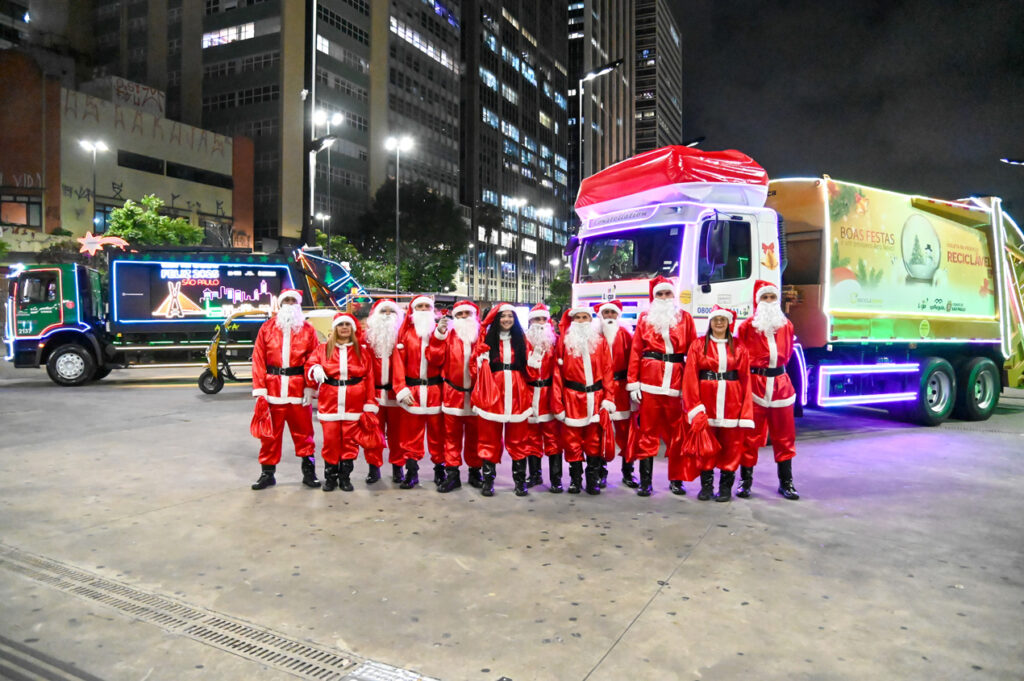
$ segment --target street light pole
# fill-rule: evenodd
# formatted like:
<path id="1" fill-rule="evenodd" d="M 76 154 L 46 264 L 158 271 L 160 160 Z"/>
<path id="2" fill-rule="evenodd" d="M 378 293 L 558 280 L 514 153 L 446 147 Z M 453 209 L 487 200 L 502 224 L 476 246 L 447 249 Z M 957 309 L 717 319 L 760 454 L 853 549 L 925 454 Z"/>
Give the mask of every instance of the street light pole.
<path id="1" fill-rule="evenodd" d="M 105 152 L 109 149 L 103 141 L 99 140 L 94 141 L 88 140 L 80 140 L 80 146 L 86 151 L 91 152 L 92 162 L 92 201 L 93 215 L 91 220 L 94 229 L 97 225 L 96 220 L 96 211 L 97 207 L 96 196 L 97 185 L 96 178 L 96 156 L 97 152 Z"/>
<path id="2" fill-rule="evenodd" d="M 584 122 L 583 110 L 584 96 L 583 91 L 585 83 L 607 74 L 623 64 L 624 60 L 620 58 L 599 67 L 589 72 L 580 78 L 578 82 L 578 88 L 579 104 L 577 122 L 579 132 L 578 141 L 578 175 L 579 183 L 582 183 L 584 176 L 584 170 L 583 166 L 584 160 L 583 148 L 584 134 L 583 122 Z"/>
<path id="3" fill-rule="evenodd" d="M 410 150 L 413 145 L 413 139 L 407 135 L 400 138 L 388 137 L 384 143 L 387 150 L 394 150 L 396 154 L 395 193 L 395 268 L 395 294 L 398 295 L 400 288 L 400 207 L 399 199 L 400 189 L 400 158 L 401 152 Z"/>
<path id="4" fill-rule="evenodd" d="M 314 125 L 319 125 L 326 126 L 326 138 L 334 139 L 337 137 L 331 135 L 331 129 L 332 125 L 337 126 L 343 122 L 344 118 L 342 114 L 337 112 L 329 116 L 326 111 L 322 109 L 317 109 L 314 115 Z M 330 151 L 328 149 L 327 158 L 327 210 L 332 210 L 331 202 L 332 186 L 333 182 Z M 330 257 L 331 238 L 331 234 L 329 230 L 326 234 L 327 239 L 326 243 L 325 256 Z M 315 209 L 315 202 L 312 206 L 311 210 Z M 321 224 L 321 230 L 325 226 Z M 317 213 L 318 217 L 322 213 Z"/>

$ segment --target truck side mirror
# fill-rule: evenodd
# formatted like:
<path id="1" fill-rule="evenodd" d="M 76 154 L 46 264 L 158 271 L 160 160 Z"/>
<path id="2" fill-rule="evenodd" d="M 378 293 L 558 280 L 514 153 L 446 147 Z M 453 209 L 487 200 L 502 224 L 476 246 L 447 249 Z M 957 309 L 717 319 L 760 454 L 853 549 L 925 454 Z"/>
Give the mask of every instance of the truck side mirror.
<path id="1" fill-rule="evenodd" d="M 711 284 L 706 281 L 701 284 L 701 291 L 706 294 L 711 292 L 712 290 Z"/>
<path id="2" fill-rule="evenodd" d="M 563 250 L 564 257 L 570 257 L 575 251 L 578 247 L 580 242 L 578 236 L 574 235 L 569 237 L 566 245 Z"/>

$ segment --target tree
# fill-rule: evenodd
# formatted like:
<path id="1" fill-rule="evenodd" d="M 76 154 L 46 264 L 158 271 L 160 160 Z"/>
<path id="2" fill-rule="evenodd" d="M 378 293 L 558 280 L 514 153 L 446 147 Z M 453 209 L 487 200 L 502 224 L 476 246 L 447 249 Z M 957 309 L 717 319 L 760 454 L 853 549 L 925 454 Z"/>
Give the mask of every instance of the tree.
<path id="1" fill-rule="evenodd" d="M 395 269 L 393 263 L 385 262 L 363 256 L 355 246 L 343 235 L 332 235 L 330 239 L 330 259 L 340 263 L 349 263 L 347 268 L 352 275 L 362 286 L 372 288 L 392 288 L 394 284 L 394 275 Z M 321 230 L 316 231 L 316 244 L 327 251 L 327 235 Z"/>
<path id="2" fill-rule="evenodd" d="M 192 225 L 182 217 L 173 218 L 159 213 L 165 202 L 154 195 L 145 195 L 139 203 L 127 199 L 123 207 L 112 210 L 110 217 L 110 225 L 107 231 L 108 235 L 122 237 L 134 246 L 149 245 L 197 245 L 203 242 L 204 230 L 200 227 Z"/>
<path id="3" fill-rule="evenodd" d="M 85 265 L 104 271 L 106 267 L 106 257 L 91 257 L 81 251 L 81 245 L 74 237 L 57 241 L 35 253 L 36 261 L 41 264 L 76 264 Z"/>
<path id="4" fill-rule="evenodd" d="M 567 268 L 559 269 L 559 271 L 549 284 L 549 294 L 546 301 L 550 309 L 566 309 L 571 304 L 572 296 L 571 269 Z"/>
<path id="5" fill-rule="evenodd" d="M 406 291 L 446 291 L 452 286 L 459 262 L 469 243 L 468 231 L 458 206 L 451 198 L 438 196 L 422 181 L 402 185 L 400 196 L 400 248 L 401 260 L 400 287 Z M 370 210 L 359 218 L 360 232 L 355 241 L 356 249 L 368 260 L 375 260 L 383 264 L 394 263 L 395 245 L 395 183 L 389 180 L 375 194 Z"/>

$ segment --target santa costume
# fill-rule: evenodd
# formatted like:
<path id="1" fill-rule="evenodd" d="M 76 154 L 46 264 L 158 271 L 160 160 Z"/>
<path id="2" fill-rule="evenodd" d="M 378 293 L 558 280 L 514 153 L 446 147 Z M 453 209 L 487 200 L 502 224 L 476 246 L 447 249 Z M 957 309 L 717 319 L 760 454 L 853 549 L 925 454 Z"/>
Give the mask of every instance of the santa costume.
<path id="1" fill-rule="evenodd" d="M 404 481 L 404 461 L 400 446 L 400 424 L 403 413 L 396 400 L 396 392 L 404 383 L 404 368 L 396 348 L 398 332 L 405 314 L 393 299 L 378 299 L 372 306 L 363 331 L 364 342 L 370 350 L 373 367 L 375 397 L 380 410 L 380 421 L 385 433 L 389 461 L 392 466 L 392 480 L 398 484 Z M 372 483 L 380 479 L 379 467 L 383 461 L 383 449 L 374 449 L 364 452 L 371 468 L 365 482 Z"/>
<path id="2" fill-rule="evenodd" d="M 542 456 L 548 456 L 550 492 L 559 493 L 563 491 L 561 483 L 562 471 L 562 448 L 559 423 L 555 420 L 551 402 L 551 388 L 555 371 L 555 348 L 557 344 L 557 337 L 551 322 L 550 309 L 543 303 L 538 303 L 528 313 L 528 326 L 525 332 L 528 357 L 527 363 L 536 373 L 536 378 L 528 380 L 527 384 L 532 393 L 532 413 L 528 420 L 531 427 L 527 430 L 526 443 L 528 469 L 527 488 L 542 484 Z"/>
<path id="3" fill-rule="evenodd" d="M 610 416 L 614 429 L 614 442 L 620 453 L 623 482 L 628 487 L 637 488 L 638 484 L 633 476 L 633 463 L 628 455 L 628 441 L 634 414 L 634 407 L 627 388 L 628 365 L 632 342 L 632 332 L 622 319 L 623 305 L 620 300 L 616 299 L 593 304 L 594 309 L 602 332 L 611 352 L 614 386 L 611 390 L 610 400 L 615 403 L 615 409 Z M 614 458 L 615 450 L 604 452 L 605 461 L 610 463 Z M 605 486 L 607 475 L 607 466 L 602 469 L 601 487 Z M 616 316 L 607 318 L 602 317 L 606 311 L 613 311 Z"/>
<path id="4" fill-rule="evenodd" d="M 438 492 L 447 493 L 461 486 L 459 469 L 464 458 L 469 470 L 468 484 L 478 488 L 482 483 L 481 472 L 482 463 L 477 450 L 477 418 L 472 409 L 471 398 L 473 383 L 471 367 L 472 353 L 479 336 L 479 307 L 471 301 L 464 300 L 456 303 L 450 311 L 453 316 L 447 337 L 442 375 L 444 381 L 441 406 L 444 424 L 444 461 L 446 468 L 446 477 L 438 487 Z"/>
<path id="5" fill-rule="evenodd" d="M 424 457 L 424 435 L 426 435 L 430 458 L 435 467 L 434 481 L 438 486 L 444 477 L 444 427 L 441 407 L 443 379 L 441 373 L 444 362 L 447 333 L 437 327 L 434 316 L 434 302 L 429 296 L 418 295 L 411 300 L 408 312 L 398 335 L 396 350 L 402 367 L 402 384 L 396 384 L 396 398 L 403 412 L 399 428 L 399 443 L 406 466 L 405 478 L 400 486 L 404 489 L 410 489 L 418 483 L 419 461 Z M 429 310 L 416 310 L 423 303 L 429 304 Z"/>
<path id="6" fill-rule="evenodd" d="M 592 318 L 592 309 L 586 305 L 578 305 L 565 312 L 562 323 L 562 332 L 556 355 L 556 368 L 552 393 L 552 404 L 557 411 L 556 418 L 562 423 L 565 457 L 570 466 L 570 482 L 569 493 L 579 493 L 584 457 L 586 461 L 586 490 L 588 494 L 600 494 L 599 480 L 602 462 L 602 419 L 610 429 L 609 415 L 615 411 L 615 404 L 610 398 L 614 396 L 614 384 L 611 355 L 604 337 Z M 587 322 L 575 321 L 572 317 L 585 314 Z"/>
<path id="7" fill-rule="evenodd" d="M 641 314 L 633 335 L 627 372 L 627 388 L 632 399 L 640 404 L 629 454 L 631 460 L 639 460 L 640 477 L 639 496 L 648 496 L 652 493 L 653 459 L 658 454 L 660 442 L 665 442 L 673 493 L 686 494 L 681 481 L 688 479 L 680 457 L 679 444 L 683 435 L 681 394 L 686 351 L 697 337 L 694 321 L 688 312 L 680 308 L 673 283 L 661 275 L 649 281 L 649 309 Z M 662 291 L 671 291 L 673 297 L 656 299 L 656 294 Z"/>
<path id="8" fill-rule="evenodd" d="M 532 412 L 532 391 L 526 382 L 537 378 L 536 370 L 527 366 L 527 356 L 524 333 L 515 315 L 515 307 L 506 303 L 497 303 L 482 323 L 481 333 L 471 365 L 475 380 L 472 398 L 473 408 L 478 417 L 478 449 L 482 463 L 482 496 L 493 496 L 497 464 L 501 461 L 502 452 L 506 448 L 513 462 L 513 477 L 516 496 L 526 496 L 526 433 L 530 427 L 527 421 Z M 501 328 L 499 317 L 504 312 L 512 312 L 512 327 L 507 330 Z"/>
<path id="9" fill-rule="evenodd" d="M 367 347 L 359 344 L 357 334 L 358 325 L 354 317 L 347 313 L 337 313 L 332 321 L 332 338 L 337 325 L 344 323 L 351 325 L 353 339 L 343 344 L 330 340 L 319 344 L 306 363 L 307 386 L 318 387 L 317 416 L 323 431 L 322 457 L 325 463 L 324 490 L 329 492 L 339 486 L 344 491 L 353 491 L 350 478 L 358 451 L 359 431 L 366 421 L 366 414 L 377 414 L 379 410 L 375 398 L 372 353 Z M 381 462 L 377 460 L 368 462 L 379 467 Z"/>
<path id="10" fill-rule="evenodd" d="M 737 339 L 745 348 L 749 357 L 754 421 L 754 427 L 746 441 L 740 464 L 741 483 L 736 495 L 744 499 L 749 496 L 752 483 L 753 469 L 758 460 L 758 450 L 770 436 L 778 472 L 779 486 L 778 493 L 788 499 L 795 500 L 800 498 L 793 484 L 791 460 L 795 457 L 795 438 L 794 407 L 796 392 L 792 382 L 785 370 L 792 355 L 794 343 L 794 327 L 782 311 L 779 286 L 763 280 L 757 280 L 754 287 L 754 314 L 741 324 L 737 332 Z M 762 301 L 762 296 L 773 293 L 776 299 L 772 302 Z"/>
<path id="11" fill-rule="evenodd" d="M 735 322 L 735 314 L 730 310 L 715 305 L 709 315 L 709 330 L 705 336 L 693 342 L 688 350 L 683 389 L 683 402 L 689 428 L 699 431 L 707 428 L 717 444 L 717 453 L 709 455 L 701 452 L 686 452 L 684 458 L 688 471 L 700 470 L 701 490 L 697 499 L 708 500 L 713 496 L 713 468 L 719 468 L 721 472 L 717 501 L 728 501 L 731 497 L 731 489 L 749 429 L 754 427 L 750 382 L 749 360 L 745 348 L 727 331 L 724 338 L 716 338 L 710 328 L 711 321 L 719 317 L 726 319 L 731 327 Z"/>
<path id="12" fill-rule="evenodd" d="M 297 455 L 300 459 L 304 485 L 318 489 L 320 484 L 315 475 L 314 453 L 315 449 L 311 405 L 315 391 L 305 385 L 304 368 L 307 360 L 319 344 L 315 330 L 305 319 L 301 311 L 302 293 L 295 289 L 285 289 L 277 296 L 278 310 L 275 316 L 262 324 L 255 343 L 252 358 L 253 396 L 268 402 L 272 423 L 273 436 L 261 438 L 259 459 L 262 469 L 261 476 L 251 488 L 258 490 L 274 485 L 276 467 L 281 457 L 284 426 L 287 422 Z"/>

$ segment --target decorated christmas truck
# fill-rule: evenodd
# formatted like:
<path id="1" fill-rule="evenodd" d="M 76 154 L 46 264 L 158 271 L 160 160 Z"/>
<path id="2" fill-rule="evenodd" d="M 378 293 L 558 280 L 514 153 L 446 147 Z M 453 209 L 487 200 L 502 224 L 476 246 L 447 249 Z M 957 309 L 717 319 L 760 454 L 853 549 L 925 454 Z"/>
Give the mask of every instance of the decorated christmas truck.
<path id="1" fill-rule="evenodd" d="M 996 198 L 947 201 L 896 193 L 821 177 L 769 181 L 764 170 L 740 151 L 700 152 L 683 147 L 665 147 L 618 163 L 584 180 L 575 206 L 583 226 L 566 248 L 573 267 L 573 302 L 618 298 L 624 302 L 625 316 L 634 319 L 648 306 L 648 279 L 661 274 L 676 280 L 681 305 L 692 314 L 700 332 L 706 330 L 708 313 L 714 304 L 735 308 L 741 319 L 751 315 L 753 282 L 759 278 L 781 285 L 787 312 L 796 327 L 798 349 L 787 369 L 798 388 L 801 406 L 879 405 L 924 424 L 935 425 L 952 416 L 979 421 L 992 415 L 1004 386 L 1024 387 L 1024 315 L 1022 309 L 1024 274 L 1024 236 Z"/>
<path id="2" fill-rule="evenodd" d="M 235 250 L 205 251 L 180 250 L 111 253 L 105 277 L 97 269 L 77 264 L 15 265 L 9 274 L 4 329 L 5 358 L 19 368 L 46 367 L 50 379 L 59 385 L 74 386 L 105 377 L 111 370 L 136 366 L 206 366 L 205 354 L 218 327 L 230 318 L 232 342 L 222 349 L 244 362 L 249 358 L 260 325 L 276 308 L 276 297 L 284 287 L 303 289 L 307 306 L 325 308 L 345 307 L 365 292 L 344 267 L 313 252 L 299 250 L 287 255 L 267 255 Z"/>

